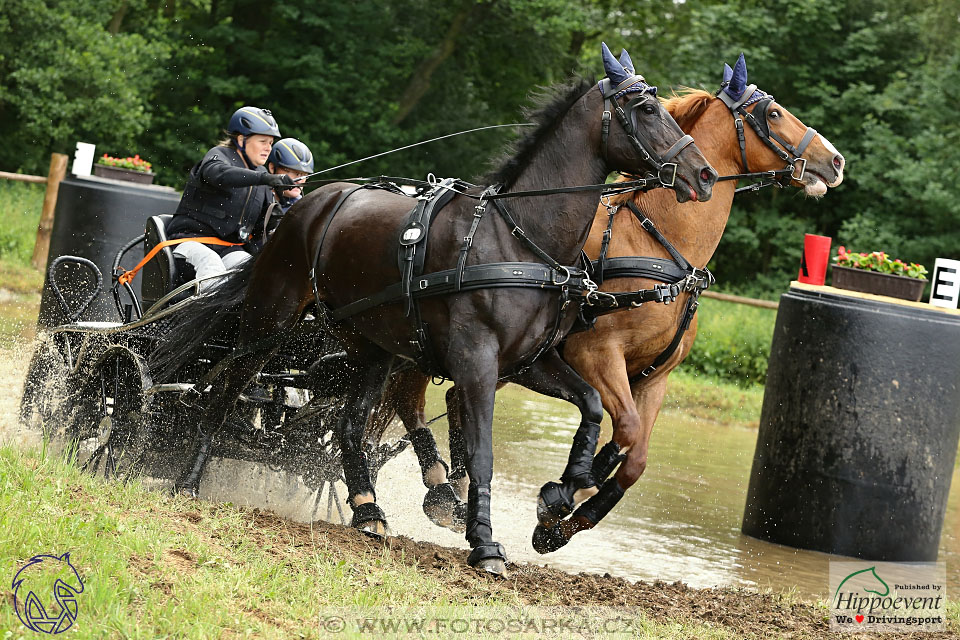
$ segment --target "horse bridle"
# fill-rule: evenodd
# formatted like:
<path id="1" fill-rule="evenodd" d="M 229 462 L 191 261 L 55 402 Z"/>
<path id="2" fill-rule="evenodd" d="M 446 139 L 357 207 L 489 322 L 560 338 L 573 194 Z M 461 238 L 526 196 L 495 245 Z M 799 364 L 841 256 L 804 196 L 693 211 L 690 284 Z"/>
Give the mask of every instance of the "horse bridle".
<path id="1" fill-rule="evenodd" d="M 756 89 L 756 85 L 749 85 L 737 101 L 724 91 L 728 83 L 723 83 L 716 95 L 729 109 L 733 117 L 745 173 L 719 177 L 719 181 L 746 178 L 771 178 L 780 186 L 785 186 L 780 181 L 785 177 L 799 181 L 804 177 L 807 160 L 801 156 L 818 132 L 808 126 L 799 144 L 795 147 L 771 130 L 767 121 L 767 114 L 774 101 L 774 97 Z M 758 137 L 779 157 L 788 164 L 784 169 L 764 172 L 750 172 L 747 159 L 743 120 L 748 122 Z M 746 107 L 756 103 L 752 113 L 747 111 Z M 762 183 L 748 188 L 755 189 L 766 185 Z"/>
<path id="2" fill-rule="evenodd" d="M 656 101 L 656 87 L 648 86 L 641 75 L 634 75 L 615 86 L 609 78 L 604 78 L 597 86 L 603 98 L 604 104 L 601 133 L 603 157 L 607 159 L 607 146 L 612 116 L 613 112 L 628 135 L 628 139 L 646 162 L 652 166 L 662 187 L 674 187 L 678 165 L 672 161 L 681 151 L 694 142 L 692 136 L 684 135 L 678 140 L 661 156 L 654 150 L 644 143 L 639 134 L 636 111 L 640 106 L 649 101 Z M 622 107 L 617 100 L 630 93 L 639 93 L 640 95 L 630 100 Z"/>

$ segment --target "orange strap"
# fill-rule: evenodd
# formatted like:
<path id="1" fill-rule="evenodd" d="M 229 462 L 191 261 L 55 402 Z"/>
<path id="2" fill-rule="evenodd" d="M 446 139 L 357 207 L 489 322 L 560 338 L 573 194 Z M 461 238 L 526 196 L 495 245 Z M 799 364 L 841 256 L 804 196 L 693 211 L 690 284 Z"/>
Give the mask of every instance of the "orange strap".
<path id="1" fill-rule="evenodd" d="M 145 256 L 133 269 L 124 271 L 118 278 L 119 284 L 128 284 L 142 268 L 148 262 L 161 250 L 166 247 L 186 242 L 198 242 L 204 244 L 208 244 L 224 246 L 238 246 L 244 243 L 235 243 L 226 241 L 216 237 L 189 237 L 160 242 L 149 252 Z"/>

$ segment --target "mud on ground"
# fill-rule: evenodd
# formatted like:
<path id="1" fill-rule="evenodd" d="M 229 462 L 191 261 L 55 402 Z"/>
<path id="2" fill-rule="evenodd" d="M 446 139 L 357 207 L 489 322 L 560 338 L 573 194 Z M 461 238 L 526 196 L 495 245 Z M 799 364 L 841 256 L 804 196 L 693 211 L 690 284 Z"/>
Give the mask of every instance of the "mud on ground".
<path id="1" fill-rule="evenodd" d="M 727 588 L 695 589 L 681 583 L 633 582 L 608 575 L 572 574 L 542 566 L 509 563 L 507 578 L 497 578 L 467 566 L 465 550 L 416 541 L 403 536 L 377 540 L 350 528 L 321 521 L 310 524 L 298 524 L 258 510 L 250 510 L 253 536 L 267 530 L 282 538 L 291 548 L 309 553 L 319 545 L 346 558 L 381 553 L 384 545 L 392 552 L 395 560 L 416 566 L 424 573 L 447 585 L 455 599 L 480 605 L 491 596 L 513 596 L 525 604 L 543 606 L 612 607 L 641 608 L 647 617 L 662 622 L 683 621 L 698 622 L 722 628 L 738 637 L 764 639 L 848 638 L 850 634 L 830 633 L 826 610 L 789 596 Z M 954 632 L 904 634 L 856 634 L 857 639 L 921 638 L 925 640 L 946 640 L 958 637 Z"/>

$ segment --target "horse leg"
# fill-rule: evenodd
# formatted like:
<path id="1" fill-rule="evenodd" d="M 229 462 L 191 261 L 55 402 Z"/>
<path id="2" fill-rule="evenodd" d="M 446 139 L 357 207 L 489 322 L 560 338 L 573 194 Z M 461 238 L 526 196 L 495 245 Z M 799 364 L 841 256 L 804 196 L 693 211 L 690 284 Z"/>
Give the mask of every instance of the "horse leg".
<path id="1" fill-rule="evenodd" d="M 495 342 L 476 340 L 465 348 L 450 352 L 470 355 L 454 359 L 456 367 L 448 365 L 457 383 L 457 403 L 463 431 L 468 470 L 470 481 L 468 492 L 466 538 L 472 549 L 468 559 L 470 565 L 500 576 L 506 572 L 506 558 L 503 546 L 493 540 L 492 527 L 490 516 L 493 466 L 492 425 L 498 370 Z"/>
<path id="2" fill-rule="evenodd" d="M 341 450 L 341 458 L 348 491 L 348 501 L 353 511 L 352 526 L 367 534 L 380 537 L 387 534 L 386 516 L 376 502 L 376 498 L 367 463 L 367 458 L 363 445 L 363 437 L 368 417 L 375 402 L 380 398 L 389 368 L 389 359 L 381 359 L 372 363 L 364 363 L 354 377 L 350 395 L 345 398 L 345 407 L 335 430 Z"/>
<path id="3" fill-rule="evenodd" d="M 449 447 L 450 453 L 450 470 L 448 474 L 449 481 L 454 488 L 459 499 L 463 501 L 467 499 L 469 484 L 469 479 L 467 471 L 467 462 L 466 447 L 461 426 L 458 399 L 458 393 L 456 385 L 449 387 L 445 395 L 445 402 L 447 410 Z"/>
<path id="4" fill-rule="evenodd" d="M 385 403 L 393 406 L 406 429 L 418 460 L 424 485 L 428 490 L 423 501 L 423 511 L 434 524 L 461 533 L 465 531 L 466 504 L 448 480 L 448 466 L 442 459 L 432 432 L 426 425 L 424 414 L 426 388 L 430 379 L 417 370 L 408 370 L 392 378 Z"/>
<path id="5" fill-rule="evenodd" d="M 597 493 L 577 508 L 571 517 L 548 528 L 538 526 L 534 536 L 534 546 L 541 553 L 553 551 L 565 545 L 577 532 L 593 528 L 611 511 L 624 495 L 626 490 L 636 482 L 645 470 L 650 436 L 661 406 L 666 388 L 667 371 L 659 372 L 656 377 L 639 382 L 629 395 L 605 396 L 609 405 L 615 405 L 613 439 L 603 447 L 594 462 L 594 471 L 597 481 L 602 483 Z M 625 384 L 630 389 L 625 369 L 622 376 L 616 376 L 611 382 Z M 615 475 L 607 477 L 619 465 Z"/>
<path id="6" fill-rule="evenodd" d="M 211 452 L 213 439 L 222 427 L 230 410 L 232 409 L 244 388 L 255 378 L 257 374 L 273 355 L 275 350 L 266 352 L 252 353 L 236 359 L 214 381 L 209 396 L 209 402 L 202 412 L 200 422 L 197 429 L 197 443 L 193 451 L 192 462 L 174 485 L 174 492 L 195 499 L 198 495 L 200 481 Z"/>
<path id="7" fill-rule="evenodd" d="M 559 355 L 555 349 L 551 349 L 522 374 L 511 380 L 541 394 L 565 400 L 575 405 L 581 413 L 581 422 L 575 435 L 566 466 L 559 482 L 548 482 L 541 488 L 538 500 L 538 519 L 543 526 L 552 527 L 560 520 L 570 514 L 577 503 L 596 493 L 597 481 L 593 475 L 594 458 L 599 437 L 603 410 L 600 394 L 574 371 Z"/>

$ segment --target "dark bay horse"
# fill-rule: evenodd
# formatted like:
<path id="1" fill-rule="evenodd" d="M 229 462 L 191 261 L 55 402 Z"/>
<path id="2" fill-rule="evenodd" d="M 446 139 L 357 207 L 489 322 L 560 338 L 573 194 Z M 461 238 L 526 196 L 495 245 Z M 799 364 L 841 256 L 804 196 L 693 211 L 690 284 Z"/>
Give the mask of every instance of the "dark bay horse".
<path id="1" fill-rule="evenodd" d="M 528 386 L 561 393 L 580 408 L 587 430 L 598 433 L 602 410 L 599 395 L 557 356 L 551 347 L 568 331 L 583 300 L 570 290 L 571 277 L 585 281 L 577 265 L 594 217 L 598 190 L 567 191 L 538 197 L 516 197 L 499 204 L 480 199 L 482 188 L 463 188 L 437 215 L 429 230 L 424 275 L 452 269 L 458 265 L 523 264 L 512 271 L 549 271 L 550 275 L 538 288 L 496 287 L 421 298 L 419 308 L 425 342 L 400 303 L 392 301 L 365 309 L 329 327 L 347 348 L 348 364 L 339 373 L 345 408 L 335 430 L 340 443 L 354 526 L 370 532 L 386 531 L 385 515 L 376 503 L 361 443 L 363 429 L 395 357 L 426 363 L 423 346 L 429 347 L 435 367 L 426 373 L 441 374 L 455 381 L 469 480 L 465 536 L 472 548 L 468 563 L 498 574 L 505 569 L 505 551 L 493 538 L 490 517 L 492 461 L 492 415 L 498 379 L 519 374 Z M 397 246 L 411 207 L 411 199 L 385 190 L 340 183 L 318 188 L 291 209 L 254 264 L 243 304 L 237 353 L 212 383 L 209 400 L 202 415 L 195 459 L 177 485 L 186 492 L 195 492 L 214 436 L 241 392 L 274 353 L 271 337 L 288 334 L 311 303 L 330 319 L 346 305 L 371 298 L 402 279 Z M 677 201 L 709 200 L 717 174 L 655 98 L 655 90 L 636 74 L 625 50 L 618 62 L 603 45 L 605 82 L 580 81 L 559 91 L 531 117 L 538 126 L 518 144 L 491 179 L 506 194 L 601 183 L 612 170 L 641 176 L 651 171 L 673 187 Z M 592 459 L 593 451 L 584 446 L 577 456 L 581 468 Z M 676 175 L 664 177 L 664 164 L 672 158 Z M 561 266 L 547 268 L 546 258 Z M 546 350 L 548 358 L 532 359 Z"/>
<path id="2" fill-rule="evenodd" d="M 600 393 L 603 405 L 613 420 L 613 439 L 598 453 L 593 487 L 566 487 L 568 503 L 559 513 L 568 513 L 585 498 L 606 488 L 601 509 L 583 508 L 562 520 L 548 495 L 541 492 L 540 524 L 533 540 L 538 552 L 550 552 L 564 545 L 576 532 L 594 527 L 636 481 L 646 468 L 650 435 L 662 404 L 668 375 L 688 354 L 696 336 L 696 314 L 685 332 L 677 332 L 691 293 L 683 293 L 673 305 L 652 304 L 599 317 L 593 330 L 569 334 L 562 348 L 562 359 Z M 691 134 L 712 165 L 724 176 L 781 171 L 781 179 L 817 198 L 842 182 L 845 160 L 825 137 L 814 132 L 768 95 L 747 84 L 746 64 L 742 55 L 733 69 L 725 65 L 723 90 L 728 100 L 694 89 L 664 101 L 664 106 L 686 133 Z M 626 205 L 630 199 L 693 267 L 704 268 L 717 248 L 729 216 L 737 181 L 718 182 L 711 201 L 679 203 L 662 191 L 612 197 L 611 207 L 599 206 L 584 250 L 596 261 L 613 214 L 607 257 L 644 256 L 671 260 L 671 255 Z M 377 421 L 380 425 L 396 412 L 407 427 L 423 424 L 424 398 L 428 380 L 413 371 L 398 375 L 385 396 L 385 405 Z M 458 454 L 457 393 L 452 389 L 448 396 L 452 466 L 449 477 L 462 497 L 462 481 L 467 471 Z M 747 123 L 742 153 L 730 106 L 742 98 L 744 110 L 767 124 L 767 143 Z M 457 529 L 461 520 L 456 502 L 435 500 L 424 508 L 434 522 Z M 615 277 L 604 280 L 600 290 L 615 292 L 649 288 L 657 282 L 640 277 Z M 808 136 L 810 140 L 799 155 L 805 162 L 802 174 L 766 143 L 785 149 L 777 137 L 795 151 Z M 433 482 L 448 482 L 430 455 L 420 463 Z M 680 343 L 654 371 L 648 369 L 679 335 Z M 613 469 L 610 462 L 619 463 L 614 476 L 606 478 Z M 549 483 L 555 491 L 562 483 Z"/>

